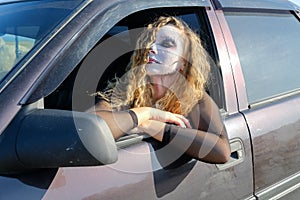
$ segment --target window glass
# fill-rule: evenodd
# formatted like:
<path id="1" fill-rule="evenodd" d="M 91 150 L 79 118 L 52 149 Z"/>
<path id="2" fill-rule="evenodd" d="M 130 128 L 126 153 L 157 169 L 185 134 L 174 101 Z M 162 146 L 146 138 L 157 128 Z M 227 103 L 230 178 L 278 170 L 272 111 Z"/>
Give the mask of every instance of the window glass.
<path id="1" fill-rule="evenodd" d="M 0 67 L 1 65 L 1 71 L 4 77 L 4 73 L 8 72 L 24 55 L 26 55 L 34 45 L 35 39 L 20 36 L 12 34 L 4 34 L 4 35 L 0 37 L 0 52 L 1 62 Z"/>
<path id="2" fill-rule="evenodd" d="M 60 1 L 46 0 L 44 1 L 30 1 L 15 3 L 0 4 L 0 82 L 28 52 L 51 32 L 60 22 L 76 8 L 81 1 Z"/>
<path id="3" fill-rule="evenodd" d="M 259 13 L 226 12 L 225 15 L 235 42 L 245 79 L 248 98 L 248 102 L 252 103 L 280 95 L 300 88 L 300 81 L 299 77 L 300 71 L 299 53 L 300 41 L 300 25 L 298 20 L 294 15 L 289 12 L 273 13 L 269 13 L 265 14 Z"/>

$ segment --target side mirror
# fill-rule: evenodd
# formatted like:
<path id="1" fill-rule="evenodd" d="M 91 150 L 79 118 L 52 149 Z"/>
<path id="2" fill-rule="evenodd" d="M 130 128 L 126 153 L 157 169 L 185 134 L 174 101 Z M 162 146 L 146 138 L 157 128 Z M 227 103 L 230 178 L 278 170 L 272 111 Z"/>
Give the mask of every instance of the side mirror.
<path id="1" fill-rule="evenodd" d="M 104 120 L 98 116 L 86 113 L 71 111 L 43 109 L 38 109 L 28 114 L 18 116 L 7 129 L 0 137 L 0 173 L 4 174 L 35 169 L 48 168 L 68 167 L 75 166 L 91 166 L 109 164 L 116 162 L 118 154 L 116 144 L 109 128 Z"/>

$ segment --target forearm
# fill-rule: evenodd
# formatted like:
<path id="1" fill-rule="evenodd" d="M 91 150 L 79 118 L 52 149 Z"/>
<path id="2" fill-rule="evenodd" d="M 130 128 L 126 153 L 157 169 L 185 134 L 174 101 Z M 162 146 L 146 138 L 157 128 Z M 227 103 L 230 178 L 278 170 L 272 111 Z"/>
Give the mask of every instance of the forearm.
<path id="1" fill-rule="evenodd" d="M 135 126 L 133 119 L 127 111 L 116 112 L 103 110 L 99 110 L 101 111 L 95 111 L 95 114 L 99 115 L 107 124 L 109 127 L 114 138 L 114 139 L 118 139 L 119 138 L 127 132 L 134 128 Z"/>
<path id="2" fill-rule="evenodd" d="M 166 124 L 162 122 L 153 120 L 148 120 L 141 124 L 141 126 L 139 128 L 140 131 L 149 135 L 153 138 L 161 142 L 163 139 L 164 132 Z"/>
<path id="3" fill-rule="evenodd" d="M 194 129 L 182 128 L 172 125 L 166 125 L 164 138 L 168 138 L 166 139 L 170 141 L 163 141 L 173 146 L 181 152 L 190 155 L 190 156 L 199 160 L 211 163 L 223 163 L 228 161 L 230 154 L 230 149 L 225 128 L 219 133 L 215 133 L 198 130 Z"/>
<path id="4" fill-rule="evenodd" d="M 141 130 L 151 136 L 165 145 L 171 145 L 173 148 L 177 149 L 180 154 L 186 153 L 190 156 L 199 160 L 211 163 L 222 163 L 226 162 L 229 158 L 230 154 L 230 150 L 229 146 L 226 131 L 224 127 L 219 133 L 215 132 L 215 133 L 203 131 L 195 129 L 187 128 L 182 128 L 177 126 L 164 123 L 157 121 L 149 120 L 141 126 Z"/>
<path id="5" fill-rule="evenodd" d="M 151 133 L 149 134 L 151 134 L 158 131 L 160 131 L 156 129 L 160 129 L 161 135 L 163 134 L 163 127 L 164 129 L 164 123 L 161 123 L 163 126 L 150 126 L 149 125 L 150 122 L 156 122 L 155 120 L 151 120 L 152 118 L 164 121 L 164 120 L 168 121 L 169 120 L 176 123 L 176 120 L 179 121 L 181 120 L 177 119 L 171 119 L 167 117 L 164 119 L 163 117 L 159 117 L 159 114 L 162 115 L 161 114 L 165 112 L 159 110 L 148 107 L 139 107 L 141 108 L 137 108 L 129 109 L 134 112 L 130 116 L 129 110 L 115 112 L 110 110 L 104 110 L 100 109 L 93 111 L 89 111 L 98 115 L 105 120 L 108 125 L 110 128 L 113 135 L 116 140 L 126 133 L 131 133 L 131 131 L 136 132 L 133 128 L 138 128 L 139 132 L 143 132 L 145 130 L 142 128 L 147 126 L 151 129 L 151 127 L 154 128 L 150 131 Z M 158 135 L 154 136 L 158 138 Z M 160 113 L 155 113 L 155 111 Z M 135 117 L 131 116 L 134 115 L 135 115 Z"/>
<path id="6" fill-rule="evenodd" d="M 129 114 L 129 110 L 121 111 L 113 111 L 109 102 L 102 100 L 104 101 L 101 101 L 96 105 L 88 110 L 87 111 L 87 112 L 95 114 L 99 116 L 103 119 L 105 120 L 111 131 L 114 138 L 117 139 L 121 137 L 123 135 L 150 118 L 151 110 L 151 108 L 147 107 L 136 108 L 130 109 L 134 112 L 133 113 Z M 135 114 L 135 117 L 131 116 Z"/>
<path id="7" fill-rule="evenodd" d="M 186 127 L 191 127 L 187 119 L 181 115 L 175 114 L 169 112 L 161 111 L 161 110 L 149 107 L 142 107 L 129 109 L 132 111 L 131 114 L 127 111 L 120 111 L 116 112 L 109 110 L 96 107 L 95 111 L 91 109 L 87 112 L 98 114 L 97 115 L 104 119 L 110 128 L 113 135 L 116 140 L 124 134 L 124 133 L 128 132 L 132 133 L 132 129 L 138 127 L 139 130 L 147 126 L 149 122 L 153 121 L 174 123 L 179 126 Z M 151 132 L 157 131 L 155 126 L 150 126 L 154 128 Z M 163 129 L 162 125 L 160 128 Z"/>

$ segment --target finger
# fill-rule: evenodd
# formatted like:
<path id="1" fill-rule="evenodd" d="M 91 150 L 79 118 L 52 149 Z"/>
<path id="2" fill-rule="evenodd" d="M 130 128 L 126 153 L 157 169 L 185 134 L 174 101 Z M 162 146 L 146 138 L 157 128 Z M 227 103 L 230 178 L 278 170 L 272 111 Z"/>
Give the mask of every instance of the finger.
<path id="1" fill-rule="evenodd" d="M 132 134 L 141 133 L 142 131 L 138 128 L 140 127 L 135 127 L 137 128 L 134 128 L 126 132 L 128 134 Z"/>
<path id="2" fill-rule="evenodd" d="M 191 128 L 191 125 L 188 119 L 182 115 L 176 114 L 175 113 L 176 117 L 177 117 L 181 119 L 184 123 L 186 126 L 186 127 Z"/>
<path id="3" fill-rule="evenodd" d="M 151 112 L 151 119 L 153 120 L 170 123 L 176 124 L 176 125 L 184 128 L 189 127 L 191 127 L 189 122 L 184 116 L 177 114 L 172 113 L 167 111 L 163 111 L 158 109 L 152 109 Z"/>
<path id="4" fill-rule="evenodd" d="M 179 117 L 184 123 L 188 128 L 191 128 L 191 125 L 188 119 L 181 115 L 177 115 L 177 117 Z"/>
<path id="5" fill-rule="evenodd" d="M 166 117 L 166 122 L 172 123 L 184 128 L 186 128 L 186 125 L 184 121 L 180 118 L 176 116 L 177 115 L 169 112 L 167 118 Z"/>

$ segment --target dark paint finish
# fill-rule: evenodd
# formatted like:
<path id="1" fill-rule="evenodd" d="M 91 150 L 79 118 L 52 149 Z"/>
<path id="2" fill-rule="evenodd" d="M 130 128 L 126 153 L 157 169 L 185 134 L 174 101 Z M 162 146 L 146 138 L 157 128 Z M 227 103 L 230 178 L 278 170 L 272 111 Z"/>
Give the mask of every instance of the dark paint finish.
<path id="1" fill-rule="evenodd" d="M 265 199 L 284 191 L 282 187 L 277 187 L 277 191 L 269 192 L 265 190 L 300 172 L 300 99 L 299 94 L 284 97 L 274 102 L 249 108 L 244 80 L 238 56 L 235 45 L 222 10 L 220 6 L 240 8 L 249 7 L 257 9 L 290 9 L 290 6 L 282 2 L 274 4 L 270 1 L 263 3 L 256 1 L 244 1 L 241 5 L 237 0 L 233 6 L 229 1 L 221 0 L 212 6 L 208 0 L 202 1 L 158 1 L 135 0 L 130 2 L 122 0 L 118 1 L 86 1 L 82 8 L 43 48 L 26 63 L 20 63 L 27 67 L 0 93 L 1 102 L 0 107 L 0 135 L 24 104 L 32 103 L 50 94 L 81 61 L 103 35 L 117 22 L 131 13 L 150 8 L 196 6 L 205 7 L 216 45 L 223 82 L 224 91 L 225 107 L 223 114 L 224 120 L 230 139 L 237 139 L 242 141 L 242 162 L 224 169 L 220 166 L 205 163 L 194 160 L 186 160 L 180 165 L 172 169 L 165 169 L 160 166 L 159 158 L 154 152 L 151 142 L 142 141 L 119 150 L 118 162 L 104 166 L 62 168 L 50 170 L 39 170 L 24 174 L 18 174 L 11 176 L 0 176 L 0 185 L 4 187 L 5 192 L 0 192 L 0 199 L 14 199 L 22 197 L 33 199 L 157 199 L 253 199 L 257 196 Z"/>
<path id="2" fill-rule="evenodd" d="M 256 191 L 259 192 L 276 183 L 299 172 L 300 170 L 300 153 L 299 149 L 300 139 L 300 98 L 298 94 L 296 96 L 280 100 L 269 105 L 251 109 L 248 111 L 244 112 L 246 120 L 249 126 L 250 131 L 252 134 L 254 155 L 255 187 Z"/>

